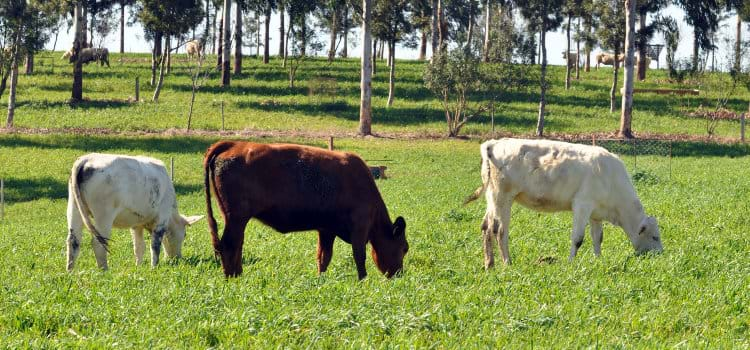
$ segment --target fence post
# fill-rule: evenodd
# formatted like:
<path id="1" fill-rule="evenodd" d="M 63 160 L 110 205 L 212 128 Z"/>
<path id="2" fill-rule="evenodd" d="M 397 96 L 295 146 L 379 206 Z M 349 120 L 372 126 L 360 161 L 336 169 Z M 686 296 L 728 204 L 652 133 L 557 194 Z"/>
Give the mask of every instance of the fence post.
<path id="1" fill-rule="evenodd" d="M 329 136 L 328 141 L 328 149 L 329 151 L 333 151 L 334 149 L 334 140 L 333 136 Z"/>
<path id="2" fill-rule="evenodd" d="M 741 142 L 744 143 L 745 141 L 745 121 L 746 113 L 742 113 L 740 117 L 740 136 Z"/>
<path id="3" fill-rule="evenodd" d="M 172 181 L 173 183 L 174 181 L 174 161 L 173 157 L 170 157 L 170 177 Z"/>
<path id="4" fill-rule="evenodd" d="M 138 102 L 139 100 L 139 92 L 140 86 L 139 81 L 139 77 L 136 77 L 135 84 L 135 101 Z"/>
<path id="5" fill-rule="evenodd" d="M 594 134 L 592 134 L 592 146 L 596 146 L 596 135 Z"/>

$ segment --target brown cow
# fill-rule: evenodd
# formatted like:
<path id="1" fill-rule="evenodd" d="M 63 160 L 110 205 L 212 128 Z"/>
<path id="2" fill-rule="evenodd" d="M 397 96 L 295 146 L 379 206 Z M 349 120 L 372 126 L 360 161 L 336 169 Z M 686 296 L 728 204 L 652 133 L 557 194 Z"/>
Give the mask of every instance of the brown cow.
<path id="1" fill-rule="evenodd" d="M 208 222 L 215 253 L 220 256 L 225 275 L 230 277 L 242 274 L 242 251 L 245 227 L 250 219 L 254 218 L 282 233 L 311 230 L 318 230 L 318 244 L 317 259 L 319 273 L 325 272 L 331 259 L 334 240 L 338 237 L 351 244 L 359 278 L 365 278 L 366 243 L 372 244 L 372 257 L 377 267 L 389 278 L 401 270 L 408 245 L 405 235 L 405 220 L 400 216 L 392 224 L 387 210 L 369 169 L 361 158 L 353 154 L 291 144 L 260 144 L 237 141 L 221 141 L 211 145 L 204 156 L 205 188 Z M 222 238 L 217 237 L 217 225 L 212 213 L 211 196 L 212 189 L 215 195 L 225 223 Z"/>

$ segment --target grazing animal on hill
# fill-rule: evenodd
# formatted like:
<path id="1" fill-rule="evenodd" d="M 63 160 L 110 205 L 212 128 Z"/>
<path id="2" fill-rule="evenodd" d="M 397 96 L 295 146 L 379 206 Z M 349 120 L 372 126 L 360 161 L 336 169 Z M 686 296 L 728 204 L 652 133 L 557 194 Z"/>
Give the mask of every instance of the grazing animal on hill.
<path id="1" fill-rule="evenodd" d="M 199 220 L 202 216 L 183 217 L 178 212 L 174 188 L 162 162 L 153 158 L 91 153 L 78 158 L 73 165 L 69 182 L 69 192 L 67 212 L 68 229 L 67 246 L 67 270 L 72 271 L 78 254 L 84 225 L 93 235 L 92 243 L 98 266 L 106 271 L 108 246 L 112 227 L 131 229 L 133 239 L 136 264 L 142 263 L 145 244 L 143 233 L 144 228 L 151 232 L 151 265 L 157 266 L 161 247 L 163 241 L 167 257 L 180 257 L 186 227 Z"/>
<path id="2" fill-rule="evenodd" d="M 98 61 L 102 67 L 106 63 L 107 67 L 110 67 L 108 56 L 108 49 L 104 48 L 82 48 L 79 54 L 81 58 L 81 62 L 84 64 L 94 61 Z M 74 63 L 76 59 L 73 59 L 73 49 L 71 48 L 62 55 L 61 59 L 69 58 L 69 63 Z"/>
<path id="3" fill-rule="evenodd" d="M 576 67 L 577 61 L 578 63 L 578 58 L 579 58 L 576 52 L 568 52 L 567 57 L 567 62 L 568 66 L 572 68 Z M 566 53 L 562 51 L 562 58 L 566 60 Z"/>
<path id="4" fill-rule="evenodd" d="M 250 219 L 254 218 L 282 233 L 312 230 L 318 230 L 317 260 L 319 273 L 326 271 L 332 256 L 334 239 L 338 237 L 351 244 L 359 278 L 365 278 L 366 243 L 372 244 L 372 258 L 383 274 L 390 278 L 401 270 L 408 245 L 405 234 L 405 220 L 399 216 L 393 223 L 369 169 L 361 158 L 351 153 L 329 151 L 317 148 L 290 144 L 261 144 L 245 142 L 220 141 L 210 146 L 204 158 L 207 218 L 215 252 L 221 259 L 226 277 L 239 276 L 242 272 L 242 250 L 246 225 Z M 217 225 L 212 213 L 211 191 L 215 193 L 216 199 L 225 223 L 222 238 L 217 237 Z"/>
<path id="5" fill-rule="evenodd" d="M 514 202 L 534 210 L 544 212 L 573 211 L 573 226 L 569 261 L 574 258 L 583 241 L 585 228 L 589 221 L 591 225 L 591 235 L 595 255 L 600 256 L 602 237 L 602 221 L 606 221 L 623 228 L 637 253 L 663 250 L 656 218 L 646 215 L 623 163 L 619 158 L 600 147 L 545 140 L 502 139 L 486 141 L 481 146 L 482 165 L 481 174 L 483 184 L 467 199 L 466 203 L 476 199 L 485 191 L 487 208 L 482 224 L 486 268 L 493 266 L 493 238 L 498 242 L 504 263 L 511 263 L 508 247 L 508 241 L 511 207 Z"/>
<path id="6" fill-rule="evenodd" d="M 186 51 L 189 58 L 195 58 L 193 57 L 201 58 L 202 54 L 202 46 L 200 41 L 196 40 L 191 40 L 186 43 Z"/>
<path id="7" fill-rule="evenodd" d="M 608 53 L 603 53 L 599 52 L 601 53 L 596 54 L 595 58 L 596 60 L 596 68 L 598 69 L 601 63 L 602 64 L 607 65 L 614 66 L 615 63 L 614 54 Z M 617 59 L 617 61 L 618 67 L 620 62 L 623 62 L 624 58 L 624 54 L 618 54 Z"/>

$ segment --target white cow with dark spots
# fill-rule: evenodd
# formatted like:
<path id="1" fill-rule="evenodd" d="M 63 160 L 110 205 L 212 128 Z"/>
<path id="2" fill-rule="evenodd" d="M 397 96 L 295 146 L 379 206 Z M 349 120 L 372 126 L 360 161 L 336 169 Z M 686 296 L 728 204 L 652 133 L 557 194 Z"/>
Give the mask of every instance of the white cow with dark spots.
<path id="1" fill-rule="evenodd" d="M 184 217 L 178 213 L 174 187 L 163 163 L 153 158 L 91 153 L 78 158 L 72 168 L 69 184 L 69 193 L 67 213 L 68 228 L 67 249 L 67 270 L 72 271 L 79 253 L 83 226 L 87 227 L 93 234 L 92 243 L 98 266 L 106 271 L 108 246 L 112 228 L 130 228 L 132 234 L 136 264 L 142 263 L 145 246 L 143 230 L 148 230 L 151 234 L 151 264 L 155 267 L 158 263 L 162 240 L 167 257 L 180 257 L 186 226 L 193 224 L 204 216 Z"/>
<path id="2" fill-rule="evenodd" d="M 545 140 L 501 139 L 486 141 L 481 145 L 482 165 L 481 173 L 483 184 L 466 202 L 476 199 L 485 191 L 487 208 L 482 225 L 486 269 L 494 265 L 493 239 L 498 242 L 504 263 L 510 264 L 508 240 L 511 206 L 515 202 L 534 210 L 544 212 L 573 211 L 572 245 L 570 251 L 569 260 L 573 259 L 582 243 L 587 222 L 591 224 L 591 234 L 595 256 L 600 256 L 602 237 L 602 221 L 607 221 L 623 228 L 637 253 L 663 250 L 656 218 L 646 215 L 622 161 L 616 156 L 600 147 Z"/>

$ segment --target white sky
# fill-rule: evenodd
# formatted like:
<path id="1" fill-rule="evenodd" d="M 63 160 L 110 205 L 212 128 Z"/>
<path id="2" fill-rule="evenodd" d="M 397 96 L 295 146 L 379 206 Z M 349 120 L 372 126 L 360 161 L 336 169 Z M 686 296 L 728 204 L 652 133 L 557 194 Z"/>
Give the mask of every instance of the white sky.
<path id="1" fill-rule="evenodd" d="M 719 49 L 716 53 L 717 68 L 726 66 L 728 57 L 733 44 L 727 46 L 724 40 L 729 39 L 734 43 L 736 16 L 732 16 L 721 22 L 719 38 L 717 42 Z M 685 23 L 682 10 L 674 6 L 670 6 L 662 13 L 674 17 L 679 25 L 682 38 L 677 53 L 677 58 L 689 58 L 692 54 L 692 28 Z M 125 52 L 150 52 L 150 43 L 143 38 L 143 31 L 141 25 L 137 24 L 132 27 L 126 27 Z M 548 60 L 550 64 L 560 65 L 564 64 L 561 52 L 565 51 L 566 42 L 564 32 L 560 30 L 547 35 Z M 279 19 L 278 14 L 274 14 L 271 21 L 270 40 L 271 55 L 278 53 L 279 28 Z M 349 38 L 349 57 L 359 57 L 360 48 L 356 45 L 361 41 L 359 31 L 355 30 Z M 112 52 L 119 52 L 119 28 L 104 40 L 104 45 Z M 398 46 L 396 52 L 396 57 L 400 59 L 417 59 L 418 50 L 405 48 Z M 71 33 L 67 33 L 65 28 L 60 29 L 56 50 L 61 50 L 72 42 Z M 320 39 L 326 44 L 321 56 L 326 54 L 328 46 L 328 36 L 326 35 Z M 651 42 L 657 44 L 663 44 L 663 39 L 658 33 Z M 665 50 L 661 52 L 660 61 L 661 67 L 664 67 Z M 47 49 L 52 49 L 54 37 L 47 45 Z M 251 54 L 250 49 L 244 48 L 245 54 Z M 743 37 L 747 35 L 747 26 L 743 30 Z M 428 58 L 431 53 L 428 46 Z M 654 61 L 651 66 L 657 66 Z M 574 44 L 570 45 L 574 48 Z"/>

